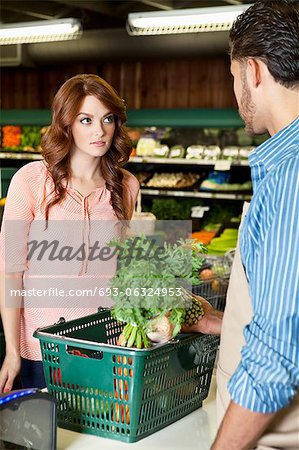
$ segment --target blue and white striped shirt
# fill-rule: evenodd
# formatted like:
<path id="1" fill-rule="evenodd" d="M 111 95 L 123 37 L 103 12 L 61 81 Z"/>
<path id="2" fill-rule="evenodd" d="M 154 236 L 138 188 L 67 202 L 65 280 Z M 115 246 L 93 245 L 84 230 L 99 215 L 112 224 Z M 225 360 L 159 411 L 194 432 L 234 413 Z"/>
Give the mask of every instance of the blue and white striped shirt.
<path id="1" fill-rule="evenodd" d="M 258 147 L 249 157 L 254 193 L 249 209 L 240 231 L 240 248 L 242 260 L 248 280 L 253 313 L 252 321 L 244 328 L 245 344 L 241 352 L 241 362 L 230 380 L 228 386 L 231 397 L 234 402 L 255 412 L 266 413 L 276 412 L 289 404 L 299 388 L 299 117 L 289 125 Z"/>

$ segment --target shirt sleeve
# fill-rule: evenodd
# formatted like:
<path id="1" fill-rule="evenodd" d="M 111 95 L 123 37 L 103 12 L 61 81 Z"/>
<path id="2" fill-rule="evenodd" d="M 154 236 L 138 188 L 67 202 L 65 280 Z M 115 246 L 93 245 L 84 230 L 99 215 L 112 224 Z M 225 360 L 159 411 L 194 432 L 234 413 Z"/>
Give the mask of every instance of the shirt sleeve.
<path id="1" fill-rule="evenodd" d="M 252 257 L 243 259 L 249 283 L 249 287 L 253 310 L 252 321 L 244 328 L 245 345 L 241 351 L 241 361 L 229 382 L 228 387 L 232 400 L 238 404 L 253 411 L 263 413 L 273 413 L 287 406 L 296 394 L 299 386 L 299 230 L 298 222 L 299 212 L 299 156 L 285 161 L 267 183 L 259 188 L 263 191 L 261 204 L 252 212 L 241 233 L 241 253 Z"/>
<path id="2" fill-rule="evenodd" d="M 125 201 L 125 207 L 127 208 L 128 212 L 128 219 L 131 220 L 135 207 L 139 190 L 140 189 L 140 185 L 138 181 L 134 175 L 127 171 L 124 171 L 124 183 L 123 181 L 125 191 L 124 195 Z"/>
<path id="3" fill-rule="evenodd" d="M 31 185 L 26 166 L 23 166 L 12 178 L 9 187 L 6 200 L 3 217 L 0 240 L 0 270 L 7 273 L 12 272 L 21 272 L 27 269 L 27 244 L 30 225 L 34 217 L 33 198 L 31 190 Z"/>

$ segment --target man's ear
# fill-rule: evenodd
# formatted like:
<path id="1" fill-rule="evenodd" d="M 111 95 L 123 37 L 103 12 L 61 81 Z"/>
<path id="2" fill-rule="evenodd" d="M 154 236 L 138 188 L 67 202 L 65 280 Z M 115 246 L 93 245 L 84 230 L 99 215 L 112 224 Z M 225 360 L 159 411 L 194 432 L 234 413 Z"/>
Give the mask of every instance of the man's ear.
<path id="1" fill-rule="evenodd" d="M 263 67 L 262 66 L 262 61 L 259 60 L 254 58 L 248 58 L 247 61 L 247 72 L 248 80 L 252 85 L 253 88 L 257 88 L 260 84 L 262 80 Z"/>

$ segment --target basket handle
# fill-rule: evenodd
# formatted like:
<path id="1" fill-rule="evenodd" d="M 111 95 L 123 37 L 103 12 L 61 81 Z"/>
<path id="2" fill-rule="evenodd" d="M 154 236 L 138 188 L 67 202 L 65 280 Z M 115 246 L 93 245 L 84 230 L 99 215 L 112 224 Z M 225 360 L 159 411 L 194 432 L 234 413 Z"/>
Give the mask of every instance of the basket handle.
<path id="1" fill-rule="evenodd" d="M 64 317 L 60 317 L 58 321 L 55 323 L 53 324 L 56 325 L 57 325 L 65 323 L 66 321 Z"/>
<path id="2" fill-rule="evenodd" d="M 74 346 L 72 346 L 66 345 L 66 352 L 70 355 L 77 357 L 94 359 L 98 360 L 102 360 L 104 356 L 104 355 L 103 351 L 101 351 L 91 352 L 90 350 L 86 349 L 78 348 Z"/>
<path id="3" fill-rule="evenodd" d="M 110 308 L 108 307 L 99 306 L 98 309 L 98 313 L 105 312 L 110 310 Z"/>

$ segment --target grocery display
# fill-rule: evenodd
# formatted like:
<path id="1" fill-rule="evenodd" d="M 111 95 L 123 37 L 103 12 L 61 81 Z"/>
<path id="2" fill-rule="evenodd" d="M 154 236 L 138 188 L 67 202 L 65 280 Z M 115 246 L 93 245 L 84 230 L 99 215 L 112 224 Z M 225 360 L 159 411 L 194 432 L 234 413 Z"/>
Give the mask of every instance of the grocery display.
<path id="1" fill-rule="evenodd" d="M 251 188 L 250 174 L 247 162 L 248 154 L 254 149 L 255 141 L 247 137 L 241 128 L 231 129 L 221 127 L 221 119 L 218 127 L 212 128 L 186 128 L 171 128 L 173 119 L 169 119 L 168 126 L 135 128 L 128 128 L 133 142 L 135 155 L 129 160 L 128 169 L 135 174 L 141 185 L 143 211 L 152 213 L 160 220 L 191 220 L 191 208 L 198 206 L 207 206 L 212 210 L 201 219 L 192 217 L 193 231 L 205 243 L 209 244 L 209 252 L 222 255 L 233 246 L 233 242 L 223 238 L 220 234 L 225 230 L 225 226 L 230 227 L 229 218 L 239 216 L 242 200 L 250 198 Z M 5 164 L 1 170 L 2 178 L 2 196 L 6 195 L 9 179 L 16 169 L 13 156 L 29 160 L 41 157 L 38 152 L 42 133 L 46 131 L 45 124 L 20 125 L 2 125 L 2 150 L 1 159 Z M 227 205 L 227 214 L 218 221 L 207 222 L 206 217 L 210 217 L 219 202 L 223 205 Z M 217 169 L 217 164 L 224 162 L 230 165 Z M 232 208 L 231 200 L 239 205 Z M 155 124 L 154 114 L 151 123 Z"/>
<path id="2" fill-rule="evenodd" d="M 214 237 L 210 242 L 207 248 L 209 253 L 215 255 L 222 255 L 231 250 L 235 249 L 237 245 L 238 232 L 237 229 L 226 228 L 219 236 L 220 237 Z"/>
<path id="3" fill-rule="evenodd" d="M 152 212 L 159 218 L 166 218 L 166 220 L 191 219 L 191 207 L 206 206 L 213 211 L 219 202 L 228 207 L 230 217 L 239 216 L 234 210 L 241 210 L 242 201 L 250 199 L 251 191 L 250 171 L 248 165 L 248 154 L 254 149 L 257 142 L 255 138 L 248 137 L 240 126 L 239 120 L 233 119 L 230 110 L 224 116 L 224 111 L 185 110 L 128 111 L 128 130 L 134 146 L 128 165 L 128 170 L 135 174 L 141 185 L 142 199 L 142 207 L 145 212 Z M 2 197 L 6 194 L 8 183 L 5 178 L 28 160 L 40 158 L 39 149 L 41 135 L 45 132 L 48 119 L 38 119 L 47 115 L 39 113 L 37 117 L 33 117 L 32 124 L 13 123 L 13 112 L 3 121 L 2 132 L 2 151 L 0 155 L 2 162 Z M 204 229 L 203 219 L 193 218 L 193 232 L 202 232 L 203 239 L 210 244 L 211 236 L 205 233 L 215 233 L 216 239 L 226 223 L 221 219 L 217 229 Z M 208 126 L 212 121 L 210 115 L 214 114 L 213 126 Z M 230 201 L 235 201 L 238 206 L 233 208 Z M 18 165 L 15 164 L 20 157 Z M 18 112 L 18 117 L 23 116 Z M 187 127 L 183 119 L 188 123 Z M 9 171 L 5 175 L 4 170 Z"/>
<path id="4" fill-rule="evenodd" d="M 40 142 L 42 134 L 46 131 L 46 127 L 38 126 L 29 126 L 25 125 L 19 126 L 11 125 L 7 125 L 2 127 L 2 131 L 1 136 L 2 136 L 1 145 L 2 150 L 7 151 L 13 151 L 36 152 L 40 152 Z"/>
<path id="5" fill-rule="evenodd" d="M 199 271 L 199 278 L 200 282 L 192 288 L 194 294 L 204 297 L 206 299 L 218 310 L 224 311 L 226 303 L 226 298 L 233 257 L 233 252 L 228 252 L 224 255 L 211 255 L 209 252 Z"/>
<path id="6" fill-rule="evenodd" d="M 150 206 L 150 209 L 157 218 L 159 220 L 186 220 L 190 219 L 190 211 L 196 201 L 197 200 L 185 198 L 183 202 L 178 200 L 175 198 L 154 198 Z"/>
<path id="7" fill-rule="evenodd" d="M 19 126 L 11 126 L 7 125 L 2 128 L 2 142 L 1 144 L 3 148 L 8 148 L 13 149 L 21 146 L 21 127 Z"/>
<path id="8" fill-rule="evenodd" d="M 187 188 L 192 186 L 200 179 L 200 175 L 195 173 L 185 173 L 181 172 L 171 173 L 161 173 L 155 173 L 149 181 L 143 185 L 147 187 L 164 188 Z"/>
<path id="9" fill-rule="evenodd" d="M 243 183 L 229 183 L 230 177 L 230 172 L 226 171 L 214 171 L 210 172 L 206 179 L 202 183 L 199 189 L 202 191 L 233 191 L 237 192 L 242 191 L 246 191 L 250 192 L 252 189 L 252 185 L 251 181 L 247 181 Z"/>

